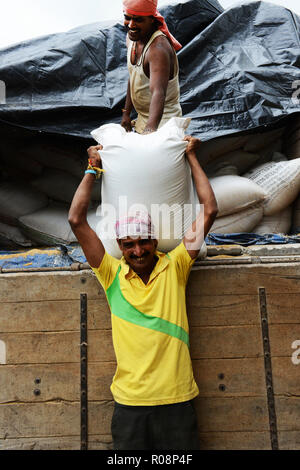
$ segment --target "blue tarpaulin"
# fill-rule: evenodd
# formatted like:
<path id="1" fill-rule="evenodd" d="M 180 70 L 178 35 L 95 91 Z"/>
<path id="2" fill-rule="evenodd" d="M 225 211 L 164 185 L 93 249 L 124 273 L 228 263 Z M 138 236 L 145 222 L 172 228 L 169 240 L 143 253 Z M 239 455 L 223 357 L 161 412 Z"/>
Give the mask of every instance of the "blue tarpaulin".
<path id="1" fill-rule="evenodd" d="M 70 246 L 62 246 L 54 248 L 36 249 L 32 249 L 24 251 L 0 251 L 0 268 L 12 270 L 15 269 L 53 268 L 69 268 L 72 264 L 77 263 L 83 264 L 87 262 L 83 252 L 79 245 L 74 245 Z M 233 234 L 209 234 L 206 239 L 207 246 L 220 245 L 232 245 L 234 244 L 243 246 L 260 245 L 274 245 L 293 244 L 300 243 L 300 236 L 296 235 L 287 236 L 278 234 L 259 235 L 251 233 L 237 233 Z"/>

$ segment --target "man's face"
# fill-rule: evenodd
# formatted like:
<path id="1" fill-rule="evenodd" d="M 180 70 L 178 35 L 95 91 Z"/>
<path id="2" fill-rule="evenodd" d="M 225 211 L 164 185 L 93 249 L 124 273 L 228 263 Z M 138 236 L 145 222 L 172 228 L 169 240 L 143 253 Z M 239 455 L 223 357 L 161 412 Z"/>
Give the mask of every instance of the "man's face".
<path id="1" fill-rule="evenodd" d="M 130 15 L 124 14 L 124 24 L 128 31 L 128 36 L 131 41 L 137 41 L 147 39 L 152 33 L 155 29 L 156 25 L 154 17 L 150 16 L 140 16 Z"/>
<path id="2" fill-rule="evenodd" d="M 155 262 L 155 255 L 158 243 L 157 241 L 149 238 L 139 238 L 137 239 L 128 237 L 122 240 L 118 240 L 118 243 L 121 250 L 126 261 L 133 270 L 138 273 L 145 273 L 150 272 L 154 268 Z"/>

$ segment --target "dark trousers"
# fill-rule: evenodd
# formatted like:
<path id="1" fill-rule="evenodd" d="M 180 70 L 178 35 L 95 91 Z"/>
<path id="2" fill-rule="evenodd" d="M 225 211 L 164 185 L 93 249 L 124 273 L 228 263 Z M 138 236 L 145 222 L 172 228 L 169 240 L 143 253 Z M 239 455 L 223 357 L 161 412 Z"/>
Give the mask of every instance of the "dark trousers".
<path id="1" fill-rule="evenodd" d="M 157 406 L 127 406 L 116 403 L 112 420 L 112 434 L 114 445 L 114 450 L 199 450 L 197 424 L 197 420 L 194 406 L 192 401 L 182 403 Z"/>

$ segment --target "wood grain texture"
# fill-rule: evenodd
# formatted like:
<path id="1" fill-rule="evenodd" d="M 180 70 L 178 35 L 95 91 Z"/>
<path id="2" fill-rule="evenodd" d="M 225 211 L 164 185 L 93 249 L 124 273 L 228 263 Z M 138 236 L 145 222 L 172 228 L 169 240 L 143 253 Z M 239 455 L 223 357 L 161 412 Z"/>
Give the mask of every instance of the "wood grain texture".
<path id="1" fill-rule="evenodd" d="M 207 433 L 203 432 L 199 433 L 200 445 L 200 450 L 271 450 L 270 435 L 266 430 L 261 432 L 209 432 Z"/>
<path id="2" fill-rule="evenodd" d="M 197 397 L 195 401 L 198 419 L 199 432 L 215 432 L 262 431 L 269 431 L 269 426 L 267 402 L 266 397 L 246 397 L 224 398 L 211 398 Z"/>
<path id="3" fill-rule="evenodd" d="M 10 366 L 4 366 L 0 367 L 0 403 L 20 402 L 35 403 L 59 400 L 64 401 L 80 401 L 80 366 L 76 363 L 67 363 L 65 364 L 38 364 Z M 96 363 L 88 363 L 88 397 L 90 401 L 101 400 L 112 400 L 110 388 L 116 368 L 116 363 Z M 40 395 L 35 396 L 34 390 L 40 390 Z M 37 379 L 40 383 L 35 383 Z"/>
<path id="4" fill-rule="evenodd" d="M 0 439 L 43 437 L 49 437 L 72 436 L 78 437 L 80 433 L 80 404 L 75 402 L 70 403 L 53 401 L 55 402 L 40 403 L 10 404 L 0 407 Z M 113 409 L 113 401 L 104 401 L 102 402 L 90 402 L 88 418 L 90 434 L 110 434 L 110 426 Z"/>
<path id="5" fill-rule="evenodd" d="M 249 396 L 265 396 L 265 379 L 263 358 L 245 358 L 243 359 L 210 359 L 194 360 L 193 363 L 194 376 L 198 386 L 201 397 L 216 397 L 220 398 Z"/>

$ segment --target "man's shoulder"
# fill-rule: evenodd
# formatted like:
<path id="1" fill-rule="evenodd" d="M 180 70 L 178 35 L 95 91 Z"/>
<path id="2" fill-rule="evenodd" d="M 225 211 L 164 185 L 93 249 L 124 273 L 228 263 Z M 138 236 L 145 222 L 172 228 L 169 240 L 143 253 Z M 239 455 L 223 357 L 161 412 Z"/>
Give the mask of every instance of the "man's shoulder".
<path id="1" fill-rule="evenodd" d="M 166 35 L 162 33 L 163 34 L 160 34 L 154 38 L 149 48 L 150 51 L 154 49 L 166 51 L 174 53 L 174 49 Z"/>

